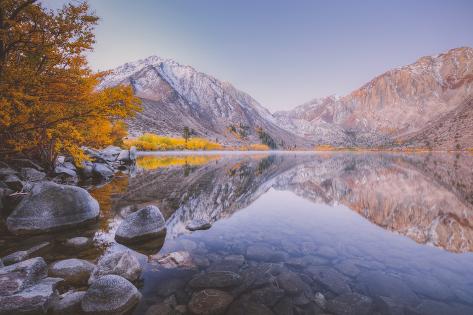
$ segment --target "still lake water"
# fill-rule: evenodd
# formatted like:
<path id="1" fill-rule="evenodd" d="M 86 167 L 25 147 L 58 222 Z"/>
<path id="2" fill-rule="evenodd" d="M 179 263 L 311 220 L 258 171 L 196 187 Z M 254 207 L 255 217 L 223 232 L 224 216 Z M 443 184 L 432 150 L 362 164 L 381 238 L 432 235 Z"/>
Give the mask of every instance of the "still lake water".
<path id="1" fill-rule="evenodd" d="M 98 224 L 86 229 L 18 239 L 4 234 L 0 235 L 1 256 L 46 240 L 54 243 L 43 256 L 48 261 L 75 257 L 95 261 L 103 252 L 128 249 L 114 241 L 114 233 L 124 216 L 146 205 L 153 204 L 160 208 L 167 220 L 167 233 L 165 239 L 144 243 L 130 249 L 144 265 L 142 280 L 137 285 L 144 297 L 132 314 L 161 314 L 169 305 L 183 311 L 193 295 L 206 288 L 217 288 L 230 294 L 234 298 L 226 313 L 236 314 L 473 314 L 473 155 L 446 153 L 404 155 L 375 153 L 261 154 L 226 154 L 174 156 L 158 155 L 139 156 L 134 174 L 115 177 L 109 185 L 89 188 L 101 205 L 101 216 Z M 61 243 L 71 236 L 88 236 L 94 239 L 93 246 L 80 252 L 70 252 Z M 156 261 L 164 255 L 175 252 L 190 258 L 183 267 L 170 268 L 161 265 Z M 185 229 L 187 223 L 196 218 L 209 220 L 213 224 L 209 230 L 191 232 Z"/>

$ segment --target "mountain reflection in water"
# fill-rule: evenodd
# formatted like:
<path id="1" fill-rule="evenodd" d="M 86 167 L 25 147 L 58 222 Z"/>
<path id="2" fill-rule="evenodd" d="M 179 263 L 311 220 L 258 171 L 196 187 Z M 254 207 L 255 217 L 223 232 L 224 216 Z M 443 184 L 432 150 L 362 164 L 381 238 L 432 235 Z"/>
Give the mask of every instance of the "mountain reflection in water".
<path id="1" fill-rule="evenodd" d="M 47 240 L 53 244 L 43 256 L 49 262 L 67 258 L 82 258 L 95 262 L 106 251 L 129 250 L 138 257 L 144 268 L 141 281 L 137 284 L 144 297 L 131 314 L 137 315 L 201 313 L 196 307 L 213 307 L 227 301 L 221 312 L 228 314 L 406 314 L 444 315 L 473 313 L 473 155 L 443 153 L 410 155 L 371 153 L 267 153 L 256 154 L 210 154 L 169 156 L 157 155 L 140 156 L 134 173 L 130 176 L 116 176 L 111 183 L 90 189 L 102 208 L 99 223 L 84 229 L 70 230 L 56 234 L 22 238 L 0 234 L 2 256 Z M 165 238 L 126 247 L 114 241 L 115 232 L 124 216 L 146 205 L 158 205 L 165 217 L 167 226 Z M 81 251 L 69 251 L 62 246 L 66 238 L 86 235 L 94 238 L 93 246 Z M 190 232 L 185 227 L 192 219 L 205 219 L 212 223 L 210 230 Z M 157 260 L 169 254 L 184 258 L 179 266 L 165 266 Z M 221 293 L 203 294 L 202 290 L 216 289 Z"/>
<path id="2" fill-rule="evenodd" d="M 93 193 L 100 201 L 113 190 L 110 186 L 118 186 L 121 191 L 113 201 L 113 208 L 127 212 L 148 204 L 157 204 L 168 217 L 168 237 L 172 238 L 186 232 L 185 225 L 193 219 L 202 218 L 214 222 L 248 206 L 271 188 L 282 191 L 290 191 L 312 202 L 333 205 L 341 204 L 358 213 L 373 223 L 386 229 L 405 235 L 421 244 L 431 244 L 453 252 L 473 251 L 473 156 L 446 153 L 407 155 L 392 154 L 298 154 L 231 156 L 211 155 L 189 156 L 141 156 L 137 163 L 139 170 L 129 181 L 128 186 L 123 186 L 123 178 Z"/>
<path id="3" fill-rule="evenodd" d="M 158 205 L 167 218 L 167 234 L 165 239 L 133 248 L 145 264 L 144 283 L 141 291 L 145 297 L 133 314 L 151 314 L 172 302 L 185 305 L 203 288 L 217 288 L 231 294 L 234 299 L 225 313 L 235 314 L 473 314 L 473 253 L 473 155 L 444 153 L 407 155 L 374 153 L 274 154 L 264 153 L 259 155 L 142 156 L 138 159 L 136 173 L 126 181 L 117 179 L 110 185 L 92 191 L 105 209 L 104 222 L 95 237 L 97 244 L 110 250 L 123 247 L 113 241 L 114 231 L 125 215 L 148 204 Z M 156 260 L 169 253 L 190 254 L 194 268 L 163 268 Z M 213 223 L 211 230 L 191 232 L 184 227 L 193 219 L 204 219 Z M 214 282 L 226 280 L 212 278 L 220 271 L 238 274 L 241 281 L 233 286 Z M 197 276 L 203 284 L 197 288 L 191 285 Z"/>

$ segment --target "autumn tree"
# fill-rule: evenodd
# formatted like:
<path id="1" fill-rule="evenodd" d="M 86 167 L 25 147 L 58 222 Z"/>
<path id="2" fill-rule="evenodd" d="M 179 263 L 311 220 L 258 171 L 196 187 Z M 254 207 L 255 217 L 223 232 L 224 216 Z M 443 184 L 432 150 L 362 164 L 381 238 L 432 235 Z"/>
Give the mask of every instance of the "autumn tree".
<path id="1" fill-rule="evenodd" d="M 50 169 L 59 153 L 68 153 L 78 161 L 84 158 L 81 146 L 85 145 L 99 147 L 111 144 L 117 140 L 114 136 L 123 137 L 124 119 L 134 114 L 140 107 L 139 99 L 134 96 L 131 86 L 123 86 L 99 88 L 100 80 L 104 73 L 94 73 L 89 67 L 85 56 L 86 52 L 91 50 L 95 41 L 94 30 L 99 18 L 90 10 L 87 2 L 68 4 L 59 10 L 48 10 L 35 0 L 0 0 L 0 158 L 15 154 L 22 153 L 38 160 Z"/>

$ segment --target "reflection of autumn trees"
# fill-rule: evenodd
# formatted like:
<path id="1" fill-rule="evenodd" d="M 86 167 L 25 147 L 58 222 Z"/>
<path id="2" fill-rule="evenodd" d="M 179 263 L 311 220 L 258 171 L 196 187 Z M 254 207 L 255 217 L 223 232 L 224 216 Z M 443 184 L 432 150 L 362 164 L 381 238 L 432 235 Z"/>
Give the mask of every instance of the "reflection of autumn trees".
<path id="1" fill-rule="evenodd" d="M 172 167 L 173 166 L 192 166 L 203 165 L 216 160 L 220 159 L 220 155 L 200 155 L 198 156 L 140 156 L 137 160 L 137 166 L 144 169 L 148 170 L 152 170 L 160 168 Z"/>
<path id="2" fill-rule="evenodd" d="M 115 214 L 112 210 L 113 210 L 113 203 L 114 197 L 118 197 L 127 190 L 129 178 L 128 176 L 115 176 L 111 182 L 102 186 L 93 189 L 90 193 L 99 203 L 101 211 L 100 212 L 100 229 L 104 231 L 109 228 L 108 224 L 107 219 L 113 218 Z"/>

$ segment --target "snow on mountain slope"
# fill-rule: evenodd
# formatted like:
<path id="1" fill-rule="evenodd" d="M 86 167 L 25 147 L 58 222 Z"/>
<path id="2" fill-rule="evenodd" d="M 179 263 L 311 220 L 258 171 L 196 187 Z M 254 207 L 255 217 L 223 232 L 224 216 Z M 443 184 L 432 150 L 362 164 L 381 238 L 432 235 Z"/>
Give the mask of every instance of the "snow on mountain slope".
<path id="1" fill-rule="evenodd" d="M 279 112 L 275 113 L 280 126 L 297 134 L 314 140 L 319 143 L 339 145 L 345 141 L 346 145 L 367 146 L 392 145 L 400 137 L 418 131 L 429 123 L 454 110 L 473 94 L 473 48 L 464 47 L 453 49 L 440 55 L 423 57 L 419 59 L 413 64 L 393 69 L 375 78 L 360 88 L 346 96 L 339 98 L 332 97 L 315 100 L 297 107 L 291 111 Z"/>
<path id="2" fill-rule="evenodd" d="M 156 56 L 152 56 L 145 59 L 134 62 L 127 63 L 113 70 L 104 78 L 99 87 L 102 88 L 119 84 L 130 84 L 138 97 L 142 98 L 144 110 L 128 123 L 133 135 L 145 132 L 153 132 L 169 135 L 181 135 L 184 127 L 188 127 L 194 130 L 196 134 L 225 143 L 260 143 L 259 137 L 256 130 L 260 128 L 274 139 L 277 144 L 289 143 L 301 146 L 306 145 L 306 141 L 279 127 L 275 124 L 276 120 L 267 109 L 263 107 L 249 95 L 236 89 L 232 85 L 200 72 L 189 66 L 182 65 L 170 59 L 164 59 Z"/>

